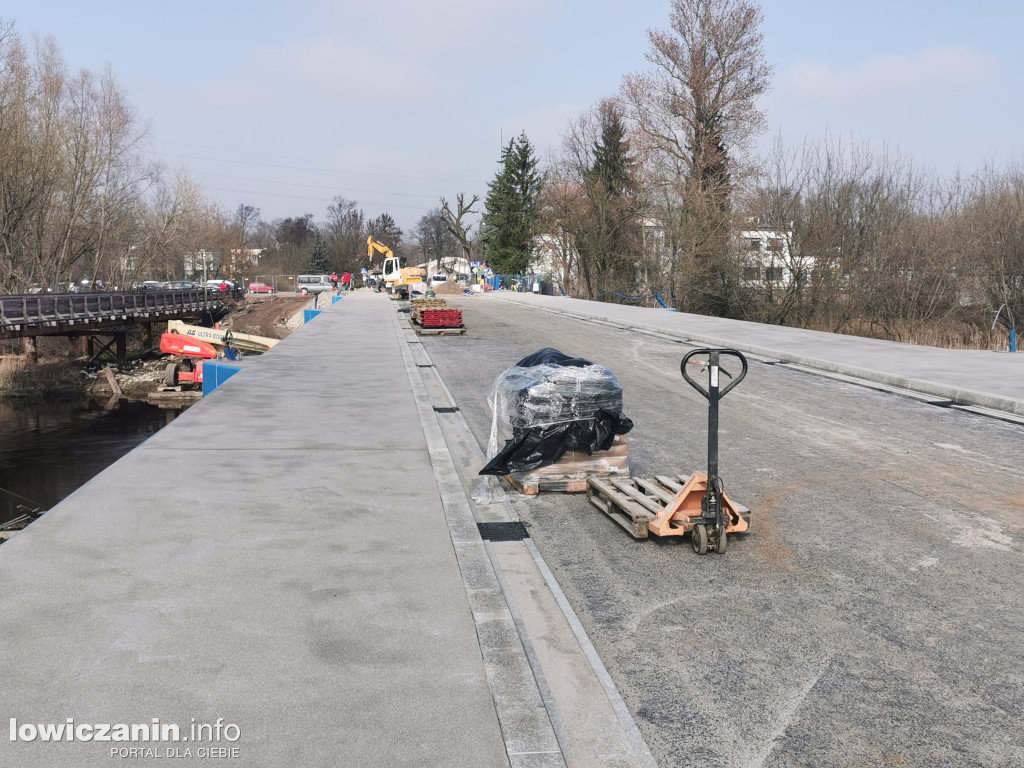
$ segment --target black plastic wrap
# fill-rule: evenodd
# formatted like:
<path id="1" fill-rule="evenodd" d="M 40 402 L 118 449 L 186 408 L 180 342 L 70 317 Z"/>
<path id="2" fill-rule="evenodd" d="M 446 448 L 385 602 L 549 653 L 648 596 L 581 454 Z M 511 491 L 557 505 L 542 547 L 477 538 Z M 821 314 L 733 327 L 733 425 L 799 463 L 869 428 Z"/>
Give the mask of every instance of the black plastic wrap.
<path id="1" fill-rule="evenodd" d="M 523 359 L 496 378 L 489 400 L 493 416 L 487 456 L 491 458 L 479 474 L 498 475 L 527 471 L 555 463 L 568 450 L 578 450 L 589 454 L 610 449 L 615 436 L 628 433 L 633 425 L 622 413 L 622 390 L 612 371 L 584 359 L 572 358 L 552 348 L 545 348 Z"/>

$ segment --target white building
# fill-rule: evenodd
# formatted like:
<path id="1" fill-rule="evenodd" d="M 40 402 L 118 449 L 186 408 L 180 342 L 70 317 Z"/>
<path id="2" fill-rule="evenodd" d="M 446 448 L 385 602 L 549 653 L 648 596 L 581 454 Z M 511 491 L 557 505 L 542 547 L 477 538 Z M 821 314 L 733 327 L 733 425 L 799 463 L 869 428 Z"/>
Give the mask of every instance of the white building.
<path id="1" fill-rule="evenodd" d="M 737 233 L 737 237 L 742 267 L 742 279 L 749 285 L 754 285 L 787 288 L 797 283 L 808 284 L 814 265 L 813 257 L 795 255 L 792 247 L 793 237 L 793 228 L 778 229 L 761 225 L 753 219 L 746 228 Z"/>

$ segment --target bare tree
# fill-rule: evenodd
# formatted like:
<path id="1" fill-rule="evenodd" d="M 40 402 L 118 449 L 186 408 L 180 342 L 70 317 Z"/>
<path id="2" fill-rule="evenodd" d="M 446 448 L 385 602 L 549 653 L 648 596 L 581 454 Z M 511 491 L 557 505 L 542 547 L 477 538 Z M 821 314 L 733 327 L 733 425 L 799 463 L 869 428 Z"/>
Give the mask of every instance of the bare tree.
<path id="1" fill-rule="evenodd" d="M 337 195 L 328 209 L 327 223 L 324 229 L 324 239 L 333 263 L 340 269 L 346 271 L 353 271 L 366 260 L 366 249 L 367 226 L 363 210 L 359 208 L 357 202 Z"/>
<path id="2" fill-rule="evenodd" d="M 1024 170 L 1019 163 L 1015 163 L 1003 173 L 990 168 L 983 169 L 972 181 L 970 199 L 964 210 L 963 248 L 971 254 L 971 264 L 965 266 L 964 276 L 971 280 L 964 299 L 979 304 L 991 314 L 1004 304 L 1008 306 L 1017 324 L 1018 330 L 1024 329 Z"/>
<path id="3" fill-rule="evenodd" d="M 473 195 L 471 201 L 466 205 L 463 193 L 458 193 L 456 199 L 456 212 L 452 211 L 446 199 L 440 197 L 441 214 L 448 230 L 457 241 L 462 249 L 463 257 L 468 261 L 473 261 L 473 248 L 472 225 L 464 224 L 464 217 L 476 212 L 472 209 L 480 199 L 477 195 Z"/>
<path id="4" fill-rule="evenodd" d="M 750 140 L 764 129 L 765 119 L 756 99 L 767 91 L 773 69 L 765 63 L 760 28 L 763 16 L 759 7 L 743 0 L 671 0 L 670 31 L 649 31 L 651 71 L 625 77 L 621 94 L 642 140 L 638 143 L 656 186 L 651 196 L 664 202 L 656 213 L 664 222 L 673 257 L 668 271 L 678 292 L 686 287 L 686 308 L 718 314 L 734 314 L 737 308 L 729 293 L 736 284 L 734 264 L 730 263 L 731 225 L 729 214 L 732 191 Z"/>
<path id="5" fill-rule="evenodd" d="M 450 269 L 459 251 L 459 244 L 447 226 L 445 218 L 440 208 L 434 208 L 420 219 L 413 232 L 419 243 L 425 261 L 434 260 L 436 271 L 440 271 L 445 261 Z"/>

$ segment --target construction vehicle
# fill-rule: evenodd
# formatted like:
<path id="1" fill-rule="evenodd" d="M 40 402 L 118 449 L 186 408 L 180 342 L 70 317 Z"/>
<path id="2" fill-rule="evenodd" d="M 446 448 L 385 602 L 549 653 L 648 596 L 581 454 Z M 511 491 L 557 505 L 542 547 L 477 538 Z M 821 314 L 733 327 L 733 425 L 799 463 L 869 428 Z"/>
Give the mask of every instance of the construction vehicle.
<path id="1" fill-rule="evenodd" d="M 718 473 L 718 420 L 719 400 L 743 380 L 748 370 L 746 358 L 738 350 L 705 348 L 691 351 L 683 358 L 680 367 L 683 378 L 708 400 L 708 472 L 695 471 L 688 477 L 659 475 L 652 479 L 632 478 L 622 480 L 588 478 L 587 494 L 590 501 L 637 538 L 646 538 L 650 533 L 661 537 L 690 535 L 693 551 L 702 555 L 712 550 L 721 554 L 726 552 L 729 534 L 749 532 L 751 516 L 750 510 L 732 500 L 725 494 L 723 482 Z M 686 365 L 699 365 L 708 372 L 708 387 L 704 387 L 689 375 Z M 741 371 L 734 377 L 721 367 L 721 357 L 734 357 L 741 363 Z M 723 387 L 719 383 L 721 373 L 733 379 Z M 704 356 L 707 360 L 693 360 Z"/>
<path id="2" fill-rule="evenodd" d="M 170 320 L 168 324 L 168 332 L 201 340 L 222 349 L 231 348 L 246 353 L 263 353 L 279 343 L 279 339 L 232 331 L 227 329 L 220 328 L 219 324 L 213 328 L 191 325 L 178 320 Z"/>
<path id="3" fill-rule="evenodd" d="M 383 287 L 387 289 L 389 293 L 399 298 L 409 298 L 410 286 L 420 283 L 426 283 L 426 272 L 423 268 L 401 267 L 400 258 L 395 256 L 389 247 L 375 240 L 372 236 L 368 236 L 367 243 L 371 270 L 375 252 L 382 254 L 383 258 L 382 269 L 382 275 L 377 287 L 379 292 Z"/>
<path id="4" fill-rule="evenodd" d="M 160 352 L 177 356 L 182 359 L 167 365 L 164 377 L 164 386 L 171 388 L 188 383 L 201 384 L 203 379 L 202 365 L 204 360 L 226 357 L 233 360 L 241 353 L 262 353 L 279 343 L 278 339 L 231 331 L 217 326 L 213 328 L 190 325 L 178 320 L 170 320 L 168 324 L 168 332 L 161 335 Z"/>

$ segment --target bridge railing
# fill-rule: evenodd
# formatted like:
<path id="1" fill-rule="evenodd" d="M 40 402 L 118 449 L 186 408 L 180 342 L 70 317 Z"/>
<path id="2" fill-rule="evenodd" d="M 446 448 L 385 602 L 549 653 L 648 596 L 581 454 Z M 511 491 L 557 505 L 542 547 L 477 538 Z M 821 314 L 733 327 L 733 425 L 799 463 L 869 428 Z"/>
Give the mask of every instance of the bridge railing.
<path id="1" fill-rule="evenodd" d="M 16 327 L 51 325 L 83 321 L 104 321 L 144 317 L 188 311 L 215 311 L 223 305 L 223 298 L 219 293 L 200 288 L 193 289 L 75 294 L 29 294 L 0 296 L 0 332 Z"/>

